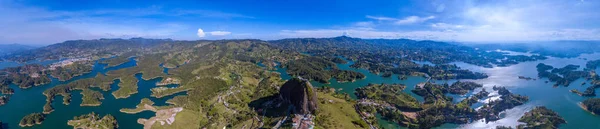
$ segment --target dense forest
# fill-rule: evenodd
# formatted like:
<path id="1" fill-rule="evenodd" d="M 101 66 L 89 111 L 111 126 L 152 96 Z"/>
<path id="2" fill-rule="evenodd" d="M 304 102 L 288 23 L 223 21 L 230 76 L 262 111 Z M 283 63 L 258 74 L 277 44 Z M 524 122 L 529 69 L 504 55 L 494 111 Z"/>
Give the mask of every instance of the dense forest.
<path id="1" fill-rule="evenodd" d="M 36 124 L 41 124 L 45 119 L 45 115 L 41 113 L 31 113 L 31 114 L 24 116 L 21 120 L 19 124 L 21 127 L 32 126 Z"/>

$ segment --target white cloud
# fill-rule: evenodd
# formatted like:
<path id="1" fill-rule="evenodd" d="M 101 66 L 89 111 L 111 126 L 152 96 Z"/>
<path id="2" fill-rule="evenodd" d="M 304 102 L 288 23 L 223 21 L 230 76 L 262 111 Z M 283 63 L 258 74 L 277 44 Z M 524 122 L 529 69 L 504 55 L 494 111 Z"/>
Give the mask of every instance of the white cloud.
<path id="1" fill-rule="evenodd" d="M 360 27 L 372 27 L 376 25 L 374 23 L 370 21 L 365 21 L 367 22 L 357 22 L 353 24 L 353 26 Z"/>
<path id="2" fill-rule="evenodd" d="M 435 18 L 435 16 L 420 17 L 418 16 L 409 16 L 401 19 L 388 17 L 374 16 L 367 15 L 366 18 L 367 18 L 375 20 L 382 22 L 392 22 L 393 24 L 400 25 L 406 25 L 410 24 L 421 23 Z"/>
<path id="3" fill-rule="evenodd" d="M 399 19 L 387 17 L 375 16 L 373 16 L 367 15 L 366 18 L 372 19 L 380 21 L 392 21 L 397 20 Z"/>
<path id="4" fill-rule="evenodd" d="M 444 23 L 434 23 L 430 25 L 431 27 L 435 29 L 448 30 L 457 30 L 463 29 L 467 28 L 463 25 L 459 25 Z"/>
<path id="5" fill-rule="evenodd" d="M 423 17 L 415 16 L 410 16 L 396 21 L 393 23 L 397 24 L 402 25 L 418 23 L 424 22 L 428 20 L 434 19 L 436 17 L 434 16 Z"/>
<path id="6" fill-rule="evenodd" d="M 205 37 L 206 34 L 205 33 L 200 27 L 197 31 L 197 36 L 201 38 Z"/>
<path id="7" fill-rule="evenodd" d="M 32 6 L 24 5 L 16 1 L 4 1 L 0 0 L 0 30 L 0 44 L 9 43 L 37 44 L 44 45 L 61 42 L 68 40 L 108 38 L 130 38 L 134 37 L 155 38 L 169 38 L 181 40 L 192 40 L 198 38 L 193 33 L 196 29 L 189 26 L 185 20 L 177 19 L 172 19 L 168 21 L 155 20 L 146 16 L 156 16 L 179 17 L 183 16 L 209 18 L 218 20 L 229 19 L 252 18 L 254 17 L 238 14 L 215 11 L 199 10 L 166 10 L 159 7 L 154 7 L 130 9 L 111 9 L 93 10 L 71 11 L 60 11 Z M 216 35 L 224 33 L 216 32 Z"/>
<path id="8" fill-rule="evenodd" d="M 230 35 L 231 33 L 232 32 L 224 31 L 213 31 L 208 33 L 212 34 L 210 35 L 217 36 L 221 36 Z"/>

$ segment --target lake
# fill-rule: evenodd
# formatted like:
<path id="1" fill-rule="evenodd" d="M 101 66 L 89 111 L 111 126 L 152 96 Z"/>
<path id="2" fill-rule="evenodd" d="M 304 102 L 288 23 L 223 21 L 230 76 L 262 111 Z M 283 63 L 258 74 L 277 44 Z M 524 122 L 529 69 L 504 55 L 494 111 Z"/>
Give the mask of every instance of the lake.
<path id="1" fill-rule="evenodd" d="M 580 65 L 579 70 L 582 70 L 588 60 L 593 60 L 600 59 L 600 53 L 584 54 L 575 58 L 560 58 L 550 57 L 545 60 L 524 62 L 506 67 L 502 67 L 486 68 L 461 62 L 452 62 L 462 68 L 477 72 L 487 73 L 489 77 L 484 79 L 472 80 L 460 80 L 463 81 L 472 81 L 483 84 L 483 88 L 478 88 L 471 92 L 465 95 L 448 95 L 454 97 L 454 102 L 456 103 L 478 92 L 484 88 L 491 93 L 487 98 L 471 106 L 474 108 L 478 108 L 490 100 L 499 99 L 498 93 L 492 90 L 492 86 L 504 86 L 512 92 L 518 94 L 529 96 L 530 101 L 523 105 L 504 111 L 501 115 L 503 118 L 497 121 L 486 123 L 482 121 L 475 121 L 471 123 L 462 125 L 446 124 L 436 128 L 494 128 L 499 125 L 510 126 L 516 127 L 520 123 L 516 121 L 526 112 L 532 109 L 536 106 L 544 106 L 555 111 L 566 120 L 568 124 L 564 124 L 559 127 L 564 128 L 600 128 L 600 117 L 583 110 L 576 104 L 588 98 L 571 93 L 570 89 L 576 89 L 583 91 L 589 86 L 590 82 L 583 79 L 579 79 L 571 83 L 570 87 L 552 87 L 553 83 L 544 83 L 549 80 L 546 78 L 534 80 L 528 80 L 518 79 L 518 76 L 537 78 L 536 64 L 543 63 L 557 67 L 563 67 L 569 64 Z M 348 93 L 355 99 L 354 91 L 356 88 L 365 86 L 371 83 L 380 83 L 391 84 L 396 83 L 408 86 L 403 92 L 409 93 L 419 101 L 423 103 L 423 98 L 411 92 L 415 85 L 426 80 L 425 78 L 412 76 L 405 80 L 399 80 L 396 74 L 389 78 L 384 78 L 379 75 L 371 73 L 365 69 L 357 69 L 348 67 L 354 62 L 349 61 L 345 64 L 337 64 L 339 69 L 356 71 L 366 75 L 366 79 L 359 79 L 353 82 L 349 82 L 339 83 L 334 79 L 329 80 L 331 84 L 325 84 L 312 81 L 313 86 L 318 87 L 327 85 L 336 89 L 342 89 L 338 92 Z M 389 128 L 403 128 L 392 122 L 386 121 L 378 117 L 380 121 L 379 125 Z M 434 80 L 435 83 L 452 83 L 459 80 Z M 283 68 L 278 68 L 277 71 L 284 74 L 287 78 L 291 78 Z M 429 62 L 419 61 L 418 64 L 432 64 Z M 584 82 L 588 83 L 583 86 L 579 85 Z M 600 92 L 597 88 L 596 92 Z M 600 70 L 596 70 L 600 73 Z"/>
<path id="2" fill-rule="evenodd" d="M 105 98 L 100 106 L 90 107 L 83 107 L 79 106 L 82 101 L 80 91 L 76 91 L 72 93 L 72 101 L 70 105 L 66 105 L 62 104 L 62 96 L 58 96 L 52 104 L 56 111 L 46 116 L 46 120 L 40 125 L 36 125 L 28 128 L 38 129 L 53 128 L 57 128 L 64 129 L 73 127 L 67 125 L 67 121 L 73 119 L 73 117 L 94 112 L 102 116 L 109 114 L 113 115 L 117 119 L 120 128 L 131 129 L 144 127 L 136 122 L 138 118 L 151 118 L 155 113 L 150 111 L 146 111 L 136 114 L 126 114 L 119 111 L 122 108 L 135 108 L 142 98 L 150 98 L 157 106 L 169 105 L 164 102 L 174 96 L 186 94 L 187 93 L 179 93 L 158 99 L 150 96 L 151 92 L 150 89 L 155 87 L 157 82 L 161 81 L 162 77 L 148 80 L 141 79 L 142 74 L 135 74 L 136 78 L 139 80 L 138 84 L 138 93 L 134 94 L 127 98 L 123 99 L 115 99 L 111 93 L 119 88 L 118 86 L 119 80 L 115 80 L 115 83 L 111 85 L 111 90 L 106 92 L 101 91 Z M 67 81 L 60 81 L 56 78 L 52 78 L 52 82 L 49 84 L 38 86 L 27 89 L 21 89 L 14 85 L 10 85 L 15 91 L 6 105 L 0 106 L 0 121 L 7 124 L 3 127 L 14 128 L 20 128 L 18 125 L 22 117 L 28 114 L 36 112 L 42 112 L 46 97 L 42 93 L 47 89 L 62 84 L 66 84 L 73 81 L 86 78 L 92 78 L 98 73 L 106 74 L 109 71 L 132 67 L 136 66 L 136 62 L 132 57 L 129 62 L 113 67 L 105 68 L 106 64 L 95 63 L 92 72 L 79 76 Z M 95 90 L 101 90 L 97 88 L 91 88 Z"/>
<path id="3" fill-rule="evenodd" d="M 488 123 L 477 121 L 463 125 L 445 124 L 437 128 L 493 128 L 499 125 L 514 126 L 520 124 L 517 120 L 526 112 L 537 106 L 545 106 L 555 111 L 567 120 L 568 124 L 562 124 L 560 128 L 600 128 L 600 117 L 592 114 L 581 109 L 577 104 L 587 98 L 568 92 L 572 89 L 584 90 L 590 85 L 580 86 L 584 79 L 580 79 L 574 82 L 568 87 L 552 87 L 553 83 L 544 83 L 549 79 L 526 80 L 518 79 L 518 76 L 538 78 L 535 66 L 539 63 L 544 63 L 557 67 L 561 67 L 571 64 L 579 65 L 583 67 L 588 60 L 600 59 L 600 54 L 584 54 L 576 58 L 555 58 L 551 57 L 545 60 L 538 61 L 524 62 L 506 67 L 485 68 L 460 62 L 453 63 L 463 68 L 478 72 L 488 73 L 489 77 L 485 79 L 470 80 L 484 85 L 485 90 L 492 92 L 487 99 L 475 104 L 472 108 L 477 108 L 490 100 L 497 99 L 498 94 L 491 89 L 494 86 L 504 86 L 514 93 L 529 96 L 530 101 L 525 104 L 506 111 L 501 114 L 503 118 L 497 121 Z M 138 81 L 138 93 L 126 99 L 115 99 L 110 93 L 118 88 L 118 80 L 111 86 L 111 90 L 103 93 L 105 98 L 101 106 L 95 107 L 80 107 L 81 99 L 80 91 L 72 93 L 72 101 L 70 105 L 62 105 L 62 97 L 57 97 L 53 103 L 55 111 L 48 115 L 46 120 L 41 124 L 29 128 L 72 128 L 65 123 L 75 116 L 95 112 L 101 115 L 110 114 L 117 118 L 120 128 L 143 128 L 136 122 L 138 118 L 149 118 L 154 116 L 154 112 L 147 111 L 136 114 L 129 114 L 118 112 L 122 108 L 134 108 L 142 98 L 149 98 L 159 105 L 166 105 L 165 101 L 175 96 L 187 93 L 180 93 L 158 99 L 150 96 L 150 91 L 161 78 L 146 80 L 141 79 L 141 74 L 135 74 Z M 137 66 L 135 61 L 131 58 L 129 62 L 113 67 L 105 68 L 105 64 L 95 63 L 92 72 L 79 76 L 67 81 L 63 82 L 53 78 L 50 84 L 24 89 L 17 88 L 14 84 L 10 86 L 15 89 L 15 94 L 11 96 L 9 103 L 0 107 L 0 121 L 7 123 L 4 127 L 19 128 L 18 124 L 21 118 L 30 113 L 41 112 L 46 98 L 42 93 L 45 90 L 60 84 L 65 84 L 75 80 L 94 77 L 98 73 L 104 74 L 109 71 Z M 354 92 L 356 88 L 365 86 L 370 83 L 403 84 L 408 87 L 403 91 L 415 97 L 418 101 L 422 102 L 423 98 L 411 92 L 415 85 L 426 80 L 424 77 L 412 76 L 405 80 L 399 80 L 396 75 L 386 78 L 363 69 L 350 68 L 353 62 L 349 61 L 345 64 L 337 64 L 338 69 L 356 71 L 365 75 L 366 79 L 359 79 L 353 82 L 338 83 L 335 79 L 331 79 L 329 84 L 311 82 L 314 87 L 328 86 L 332 87 L 355 98 Z M 396 124 L 384 120 L 379 117 L 379 125 L 391 128 L 402 128 Z M 479 88 L 465 95 L 451 95 L 457 102 L 483 89 Z M 281 73 L 282 79 L 286 80 L 292 78 L 287 73 L 285 68 L 277 67 L 275 71 Z M 451 83 L 459 80 L 435 80 L 436 83 Z M 166 67 L 163 72 L 168 73 Z M 424 64 L 428 62 L 418 62 Z"/>

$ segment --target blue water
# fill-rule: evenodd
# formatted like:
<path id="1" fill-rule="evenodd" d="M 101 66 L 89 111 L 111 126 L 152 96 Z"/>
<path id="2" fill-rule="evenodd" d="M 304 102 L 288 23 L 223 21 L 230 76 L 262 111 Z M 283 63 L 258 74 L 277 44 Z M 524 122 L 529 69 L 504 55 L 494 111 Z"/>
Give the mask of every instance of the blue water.
<path id="1" fill-rule="evenodd" d="M 95 112 L 101 115 L 110 114 L 116 117 L 120 128 L 131 129 L 144 127 L 136 122 L 138 118 L 149 118 L 154 116 L 154 112 L 146 111 L 136 114 L 129 114 L 118 112 L 122 108 L 134 108 L 140 102 L 142 98 L 150 98 L 157 105 L 169 105 L 164 102 L 174 96 L 187 94 L 184 92 L 158 99 L 150 96 L 151 92 L 150 89 L 154 87 L 163 78 L 157 78 L 146 80 L 141 78 L 142 74 L 136 74 L 138 89 L 138 93 L 132 95 L 128 98 L 122 99 L 115 99 L 111 93 L 119 88 L 118 86 L 119 80 L 114 80 L 110 91 L 102 92 L 105 98 L 100 106 L 90 107 L 81 107 L 81 91 L 76 91 L 72 93 L 72 101 L 70 105 L 66 105 L 62 104 L 62 96 L 58 96 L 52 104 L 56 111 L 46 116 L 46 120 L 40 125 L 27 128 L 62 128 L 73 128 L 67 125 L 67 121 L 71 119 L 75 116 Z M 132 57 L 129 62 L 117 66 L 104 69 L 106 64 L 95 63 L 92 72 L 79 76 L 67 81 L 60 81 L 53 77 L 51 83 L 27 89 L 20 89 L 13 85 L 10 86 L 15 89 L 15 94 L 11 96 L 10 102 L 0 108 L 0 120 L 7 124 L 7 128 L 20 128 L 18 124 L 21 118 L 28 114 L 36 112 L 42 112 L 46 97 L 42 93 L 47 89 L 62 84 L 66 84 L 73 81 L 81 79 L 94 77 L 98 73 L 105 73 L 111 70 L 115 70 L 132 67 L 136 66 L 136 62 Z M 91 88 L 94 90 L 100 90 L 97 88 Z"/>
<path id="2" fill-rule="evenodd" d="M 506 87 L 513 93 L 529 96 L 530 100 L 525 104 L 505 111 L 501 113 L 501 119 L 494 122 L 486 123 L 479 120 L 471 123 L 461 125 L 451 124 L 445 124 L 437 128 L 445 129 L 448 128 L 494 128 L 499 125 L 510 126 L 514 127 L 521 123 L 517 121 L 523 114 L 536 106 L 545 106 L 555 111 L 566 120 L 569 124 L 562 124 L 559 128 L 585 129 L 600 128 L 600 116 L 594 115 L 582 109 L 576 104 L 588 98 L 579 96 L 570 92 L 571 89 L 585 90 L 589 85 L 590 82 L 583 79 L 579 79 L 574 82 L 568 87 L 562 87 L 552 88 L 553 82 L 545 83 L 548 79 L 546 78 L 534 80 L 528 80 L 518 79 L 518 76 L 537 77 L 536 64 L 543 63 L 557 67 L 563 67 L 569 64 L 581 65 L 583 68 L 588 60 L 593 60 L 600 59 L 600 53 L 593 54 L 584 54 L 575 58 L 558 58 L 550 57 L 545 60 L 524 62 L 506 67 L 502 67 L 486 68 L 461 62 L 455 62 L 453 63 L 464 69 L 468 69 L 472 71 L 486 73 L 490 76 L 486 79 L 472 80 L 460 80 L 463 81 L 473 81 L 484 85 L 482 88 L 478 88 L 464 95 L 460 95 L 446 94 L 454 98 L 454 103 L 457 103 L 466 98 L 484 89 L 491 93 L 491 94 L 471 107 L 477 109 L 489 101 L 499 98 L 498 93 L 492 90 L 492 86 L 502 86 Z M 371 73 L 364 69 L 356 69 L 348 67 L 354 62 L 350 61 L 346 64 L 338 64 L 339 68 L 345 70 L 351 70 L 363 73 L 367 76 L 365 79 L 360 79 L 353 82 L 338 83 L 335 79 L 331 79 L 329 84 L 324 84 L 312 81 L 313 86 L 322 86 L 327 85 L 339 89 L 339 92 L 347 93 L 355 98 L 354 91 L 356 88 L 365 86 L 370 83 L 384 83 L 388 84 L 395 83 L 405 84 L 408 88 L 403 91 L 408 93 L 422 102 L 423 98 L 410 92 L 416 84 L 426 81 L 424 77 L 410 77 L 406 80 L 398 80 L 396 75 L 389 78 L 384 78 L 376 74 Z M 404 128 L 383 119 L 379 116 L 380 126 L 391 128 Z M 436 83 L 452 83 L 459 80 L 432 80 Z M 278 72 L 287 75 L 286 69 L 278 68 Z M 589 84 L 581 87 L 581 82 L 586 82 Z M 420 62 L 420 64 L 430 64 L 428 63 Z M 595 90 L 600 94 L 600 89 Z M 600 68 L 596 70 L 600 74 Z"/>
<path id="3" fill-rule="evenodd" d="M 0 69 L 8 68 L 9 67 L 13 67 L 22 66 L 28 64 L 34 64 L 47 65 L 60 61 L 58 60 L 43 60 L 45 61 L 37 60 L 32 60 L 34 61 L 24 62 L 26 63 L 21 63 L 10 61 L 0 61 Z"/>

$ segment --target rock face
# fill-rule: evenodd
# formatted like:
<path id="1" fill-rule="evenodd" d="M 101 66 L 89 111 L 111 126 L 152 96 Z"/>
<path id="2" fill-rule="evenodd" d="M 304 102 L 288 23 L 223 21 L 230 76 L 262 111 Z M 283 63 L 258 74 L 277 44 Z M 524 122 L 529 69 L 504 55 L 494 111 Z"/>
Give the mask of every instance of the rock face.
<path id="1" fill-rule="evenodd" d="M 295 107 L 295 111 L 296 113 L 305 114 L 314 113 L 317 108 L 317 95 L 309 81 L 301 78 L 292 78 L 282 85 L 279 92 L 280 98 L 281 99 L 286 102 L 291 104 Z"/>

